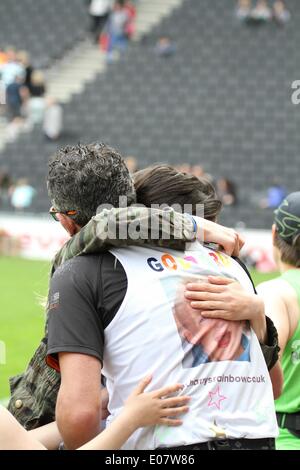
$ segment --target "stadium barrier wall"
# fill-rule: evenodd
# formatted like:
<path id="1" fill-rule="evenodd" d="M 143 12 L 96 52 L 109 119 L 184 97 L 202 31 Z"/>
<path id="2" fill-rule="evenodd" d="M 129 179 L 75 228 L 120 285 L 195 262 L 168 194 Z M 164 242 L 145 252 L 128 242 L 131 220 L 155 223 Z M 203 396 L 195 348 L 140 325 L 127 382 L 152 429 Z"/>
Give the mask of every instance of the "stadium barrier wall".
<path id="1" fill-rule="evenodd" d="M 34 216 L 22 215 L 0 214 L 0 255 L 9 256 L 18 256 L 32 259 L 51 260 L 56 252 L 65 242 L 68 238 L 68 236 L 60 224 L 47 218 Z M 256 267 L 259 271 L 268 272 L 275 269 L 272 253 L 272 248 L 271 231 L 259 230 L 244 230 L 240 232 L 245 236 L 246 244 L 242 252 L 242 257 L 248 264 Z"/>
<path id="2" fill-rule="evenodd" d="M 50 260 L 69 237 L 60 224 L 47 218 L 23 215 L 12 215 L 0 214 L 0 254 L 6 256 L 18 256 L 31 259 Z"/>

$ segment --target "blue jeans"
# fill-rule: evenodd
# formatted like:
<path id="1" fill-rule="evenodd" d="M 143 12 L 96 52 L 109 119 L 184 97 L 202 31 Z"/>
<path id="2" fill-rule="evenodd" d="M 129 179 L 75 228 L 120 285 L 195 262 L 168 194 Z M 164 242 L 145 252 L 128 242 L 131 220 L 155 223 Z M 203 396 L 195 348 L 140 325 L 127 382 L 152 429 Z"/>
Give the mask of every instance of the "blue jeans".
<path id="1" fill-rule="evenodd" d="M 109 41 L 108 48 L 107 52 L 109 60 L 113 58 L 112 54 L 114 50 L 119 50 L 120 52 L 124 52 L 127 46 L 128 40 L 126 36 L 124 35 L 116 35 L 112 33 L 111 33 L 109 37 Z"/>

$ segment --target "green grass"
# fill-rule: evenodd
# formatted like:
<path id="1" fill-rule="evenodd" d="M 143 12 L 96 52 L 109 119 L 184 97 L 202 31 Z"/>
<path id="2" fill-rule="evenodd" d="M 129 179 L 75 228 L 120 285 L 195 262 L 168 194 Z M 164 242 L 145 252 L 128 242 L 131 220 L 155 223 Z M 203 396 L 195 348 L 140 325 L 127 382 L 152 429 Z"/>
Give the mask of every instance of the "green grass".
<path id="1" fill-rule="evenodd" d="M 6 346 L 6 365 L 0 365 L 0 400 L 9 396 L 8 378 L 23 371 L 32 355 L 43 334 L 44 318 L 43 308 L 39 305 L 40 298 L 47 295 L 48 277 L 50 267 L 48 262 L 33 261 L 13 258 L 0 258 L 0 283 L 1 287 L 0 304 L 0 341 L 4 342 Z M 256 284 L 274 277 L 278 274 L 275 273 L 269 274 L 259 273 L 253 270 L 251 273 Z"/>
<path id="2" fill-rule="evenodd" d="M 0 341 L 5 342 L 6 352 L 6 365 L 0 364 L 0 400 L 9 395 L 8 377 L 14 375 L 23 371 L 43 334 L 44 316 L 43 309 L 39 304 L 41 297 L 47 296 L 47 289 L 49 273 L 49 263 L 44 262 L 13 258 L 6 258 L 0 257 L 0 283 L 1 287 L 0 304 Z"/>
<path id="3" fill-rule="evenodd" d="M 267 281 L 275 278 L 279 276 L 279 274 L 278 272 L 266 273 L 262 273 L 257 271 L 253 269 L 251 269 L 250 272 L 255 285 L 257 286 L 259 284 L 265 281 Z"/>

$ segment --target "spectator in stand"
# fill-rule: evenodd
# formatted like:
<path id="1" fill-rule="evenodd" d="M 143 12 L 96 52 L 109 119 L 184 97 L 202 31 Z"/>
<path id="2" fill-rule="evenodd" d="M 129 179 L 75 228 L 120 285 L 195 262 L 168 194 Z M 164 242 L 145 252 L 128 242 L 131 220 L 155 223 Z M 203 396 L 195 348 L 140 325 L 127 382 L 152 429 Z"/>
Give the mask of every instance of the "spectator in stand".
<path id="1" fill-rule="evenodd" d="M 194 165 L 191 170 L 191 174 L 196 177 L 201 178 L 205 177 L 205 173 L 203 167 L 200 165 Z"/>
<path id="2" fill-rule="evenodd" d="M 177 164 L 176 169 L 179 171 L 177 172 L 186 173 L 191 173 L 191 170 L 192 168 L 190 163 L 182 163 L 178 165 Z"/>
<path id="3" fill-rule="evenodd" d="M 98 43 L 100 35 L 109 17 L 112 8 L 113 0 L 91 0 L 89 9 L 89 13 L 91 18 L 91 32 L 94 39 L 95 43 Z"/>
<path id="4" fill-rule="evenodd" d="M 33 68 L 30 61 L 30 58 L 29 54 L 25 51 L 21 51 L 17 53 L 17 57 L 18 61 L 22 66 L 23 67 L 25 72 L 24 79 L 24 85 L 29 91 L 29 93 L 31 93 L 32 79 Z"/>
<path id="5" fill-rule="evenodd" d="M 23 76 L 17 75 L 14 79 L 14 81 L 9 84 L 6 88 L 6 99 L 7 115 L 9 122 L 16 124 L 22 122 L 22 113 L 21 111 L 23 100 L 22 96 L 24 92 Z"/>
<path id="6" fill-rule="evenodd" d="M 212 183 L 213 182 L 213 178 L 211 174 L 205 172 L 202 166 L 200 165 L 194 165 L 191 169 L 190 173 L 194 176 L 195 176 L 199 178 L 204 178 L 210 182 Z"/>
<path id="7" fill-rule="evenodd" d="M 114 59 L 114 55 L 115 51 L 124 52 L 127 46 L 128 41 L 127 30 L 128 25 L 130 21 L 130 17 L 124 1 L 120 0 L 116 2 L 108 22 L 108 35 L 109 39 L 108 44 L 107 58 L 108 62 L 112 62 Z"/>
<path id="8" fill-rule="evenodd" d="M 45 107 L 45 94 L 46 90 L 45 79 L 43 72 L 39 70 L 35 70 L 32 74 L 31 79 L 31 86 L 29 92 L 28 90 L 29 97 L 26 108 L 27 117 L 30 123 L 34 124 L 38 123 L 42 121 L 44 117 Z"/>
<path id="9" fill-rule="evenodd" d="M 232 206 L 237 204 L 237 197 L 235 185 L 233 182 L 228 179 L 224 178 L 220 178 L 217 182 L 217 193 L 219 198 L 224 206 Z"/>
<path id="10" fill-rule="evenodd" d="M 9 48 L 6 52 L 7 60 L 6 64 L 3 66 L 2 71 L 2 80 L 5 86 L 6 87 L 14 82 L 15 82 L 16 77 L 22 77 L 24 81 L 25 72 L 24 68 L 21 63 L 20 64 L 17 60 L 17 56 L 15 51 L 13 48 Z"/>
<path id="11" fill-rule="evenodd" d="M 283 1 L 281 0 L 277 0 L 274 2 L 273 9 L 273 15 L 274 19 L 279 25 L 283 25 L 285 24 L 290 20 L 291 16 L 290 12 L 287 9 Z"/>
<path id="12" fill-rule="evenodd" d="M 169 57 L 175 53 L 176 49 L 176 47 L 169 37 L 165 36 L 159 38 L 155 47 L 155 51 L 158 56 L 163 57 Z"/>
<path id="13" fill-rule="evenodd" d="M 32 200 L 36 192 L 36 190 L 31 186 L 29 184 L 27 179 L 23 178 L 18 180 L 16 186 L 12 190 L 11 199 L 11 203 L 14 208 L 18 211 L 22 211 L 30 207 L 32 203 Z"/>
<path id="14" fill-rule="evenodd" d="M 126 32 L 128 39 L 131 39 L 134 34 L 135 30 L 136 9 L 135 5 L 129 0 L 125 0 L 124 6 L 128 13 L 129 19 L 129 20 L 126 27 Z"/>
<path id="15" fill-rule="evenodd" d="M 32 98 L 39 98 L 44 97 L 46 91 L 45 78 L 45 77 L 43 72 L 39 70 L 35 70 L 32 74 L 31 79 L 30 94 Z"/>
<path id="16" fill-rule="evenodd" d="M 235 13 L 237 18 L 242 21 L 248 20 L 250 16 L 252 7 L 252 3 L 251 0 L 239 0 L 236 8 L 236 12 Z"/>
<path id="17" fill-rule="evenodd" d="M 51 141 L 57 141 L 60 137 L 62 133 L 63 127 L 63 108 L 54 98 L 48 97 L 46 100 L 46 104 L 44 116 L 43 127 L 44 134 L 47 139 Z"/>
<path id="18" fill-rule="evenodd" d="M 9 198 L 9 190 L 12 185 L 12 181 L 11 177 L 6 169 L 2 168 L 2 170 L 0 167 L 0 207 L 5 206 L 6 206 Z"/>
<path id="19" fill-rule="evenodd" d="M 132 156 L 129 156 L 125 158 L 125 162 L 130 174 L 132 174 L 138 171 L 138 163 L 136 157 Z"/>
<path id="20" fill-rule="evenodd" d="M 281 203 L 284 199 L 286 197 L 287 193 L 286 189 L 280 184 L 280 182 L 275 179 L 273 183 L 268 189 L 266 198 L 263 198 L 260 203 L 260 207 L 264 209 L 268 208 L 272 209 L 276 209 Z"/>
<path id="21" fill-rule="evenodd" d="M 4 66 L 7 62 L 7 56 L 4 50 L 0 47 L 0 76 L 2 72 L 2 70 Z"/>
<path id="22" fill-rule="evenodd" d="M 258 0 L 257 3 L 256 7 L 251 11 L 251 13 L 250 17 L 252 21 L 261 22 L 266 22 L 271 20 L 272 18 L 272 14 L 271 9 L 270 9 L 266 0 Z"/>

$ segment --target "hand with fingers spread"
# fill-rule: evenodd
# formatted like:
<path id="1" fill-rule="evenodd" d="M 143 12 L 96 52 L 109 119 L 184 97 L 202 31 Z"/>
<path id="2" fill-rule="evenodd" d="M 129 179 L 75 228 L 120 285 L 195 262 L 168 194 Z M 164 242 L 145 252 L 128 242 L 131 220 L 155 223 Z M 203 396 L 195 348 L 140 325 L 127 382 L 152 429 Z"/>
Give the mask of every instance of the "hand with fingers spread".
<path id="1" fill-rule="evenodd" d="M 264 342 L 266 334 L 266 324 L 264 306 L 263 302 L 256 294 L 247 292 L 239 282 L 229 278 L 213 276 L 208 276 L 207 282 L 188 283 L 186 286 L 185 298 L 189 300 L 192 308 L 200 310 L 202 317 L 213 319 L 217 318 L 230 321 L 242 321 L 249 320 L 253 329 L 258 337 L 259 341 Z"/>
<path id="2" fill-rule="evenodd" d="M 133 422 L 136 428 L 141 427 L 157 425 L 158 424 L 170 426 L 178 426 L 182 424 L 181 420 L 175 418 L 187 412 L 189 408 L 186 406 L 190 399 L 188 396 L 176 396 L 170 397 L 170 395 L 182 390 L 183 386 L 178 384 L 167 386 L 155 391 L 144 393 L 145 389 L 152 380 L 151 375 L 142 380 L 126 401 L 123 413 L 128 414 L 128 419 Z"/>
<path id="3" fill-rule="evenodd" d="M 122 411 L 112 422 L 107 428 L 93 439 L 82 446 L 78 450 L 112 450 L 119 449 L 138 428 L 148 426 L 153 426 L 159 424 L 170 426 L 178 426 L 182 424 L 182 420 L 174 418 L 187 412 L 189 408 L 185 405 L 189 402 L 190 397 L 184 396 L 175 396 L 171 397 L 169 396 L 183 389 L 183 385 L 178 384 L 167 386 L 155 391 L 143 393 L 153 378 L 149 376 L 142 380 L 126 401 L 125 405 Z M 53 449 L 57 447 L 51 447 L 49 443 L 56 442 L 56 446 L 61 440 L 56 424 L 56 422 L 30 432 L 26 431 L 5 408 L 0 406 L 0 450 L 46 450 L 46 446 Z"/>

